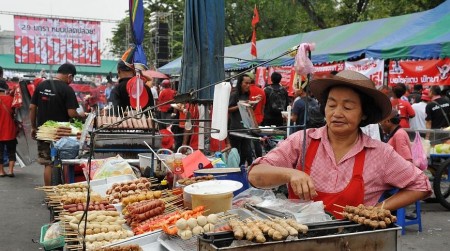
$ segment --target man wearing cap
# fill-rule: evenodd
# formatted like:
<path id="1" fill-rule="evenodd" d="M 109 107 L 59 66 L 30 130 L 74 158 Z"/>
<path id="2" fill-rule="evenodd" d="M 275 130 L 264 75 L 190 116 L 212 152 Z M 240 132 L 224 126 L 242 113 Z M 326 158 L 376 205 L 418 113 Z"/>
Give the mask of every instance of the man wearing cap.
<path id="1" fill-rule="evenodd" d="M 130 88 L 131 86 L 136 84 L 135 72 L 131 64 L 125 63 L 122 59 L 118 61 L 117 69 L 119 82 L 117 86 L 111 92 L 111 101 L 114 107 L 118 107 L 122 110 L 125 111 L 131 107 L 135 108 L 136 97 L 133 95 L 130 96 L 130 92 L 134 90 L 134 88 Z M 144 109 L 154 104 L 152 94 L 150 88 L 144 84 L 143 87 L 145 91 L 143 91 L 139 98 L 140 104 L 138 105 Z M 145 77 L 148 79 L 148 77 L 144 76 Z"/>
<path id="2" fill-rule="evenodd" d="M 176 91 L 171 88 L 170 80 L 166 79 L 162 81 L 162 84 L 163 90 L 160 92 L 158 100 L 158 104 L 162 104 L 173 99 L 176 95 Z M 171 119 L 171 115 L 173 110 L 170 104 L 166 104 L 158 107 L 158 109 L 161 113 L 161 119 Z"/>
<path id="3" fill-rule="evenodd" d="M 384 120 L 380 122 L 380 126 L 384 133 L 383 142 L 387 143 L 393 147 L 396 152 L 400 155 L 406 160 L 412 162 L 412 158 L 411 147 L 409 137 L 407 132 L 399 125 L 400 121 L 400 116 L 397 110 L 393 109 L 390 115 Z"/>
<path id="4" fill-rule="evenodd" d="M 78 104 L 74 90 L 68 85 L 73 82 L 76 71 L 75 66 L 69 63 L 65 63 L 58 68 L 56 76 L 52 79 L 43 81 L 42 83 L 38 85 L 32 97 L 29 112 L 32 129 L 31 133 L 33 138 L 36 138 L 37 128 L 50 120 L 58 122 L 68 122 L 72 118 L 76 118 L 83 119 L 84 117 L 77 113 Z M 38 162 L 45 166 L 44 173 L 44 182 L 45 186 L 52 185 L 51 180 L 52 164 L 50 152 L 50 143 L 39 140 L 37 141 L 38 149 Z"/>
<path id="5" fill-rule="evenodd" d="M 427 115 L 426 114 L 426 110 L 425 110 L 428 103 L 431 99 L 429 95 L 429 89 L 423 89 L 420 98 L 420 102 L 415 102 L 417 103 L 412 104 L 412 107 L 415 112 L 415 117 L 411 118 L 410 119 L 410 128 L 416 130 L 422 130 L 426 129 L 426 123 L 425 119 Z"/>

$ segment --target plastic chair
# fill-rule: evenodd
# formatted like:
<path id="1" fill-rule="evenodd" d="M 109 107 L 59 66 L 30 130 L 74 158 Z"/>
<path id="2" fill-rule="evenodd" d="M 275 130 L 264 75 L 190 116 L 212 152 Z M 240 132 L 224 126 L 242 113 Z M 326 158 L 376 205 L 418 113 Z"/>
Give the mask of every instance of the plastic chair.
<path id="1" fill-rule="evenodd" d="M 419 199 L 418 201 L 414 202 L 415 210 L 415 218 L 414 216 L 406 215 L 406 207 L 401 208 L 396 211 L 397 220 L 396 224 L 402 227 L 402 235 L 405 235 L 405 227 L 408 226 L 417 224 L 419 227 L 419 232 L 422 232 L 421 210 L 421 204 Z M 396 189 L 393 189 L 386 192 L 391 195 L 392 195 L 398 192 L 400 190 Z M 379 202 L 381 202 L 386 199 L 385 193 L 383 193 L 383 194 L 379 200 Z"/>

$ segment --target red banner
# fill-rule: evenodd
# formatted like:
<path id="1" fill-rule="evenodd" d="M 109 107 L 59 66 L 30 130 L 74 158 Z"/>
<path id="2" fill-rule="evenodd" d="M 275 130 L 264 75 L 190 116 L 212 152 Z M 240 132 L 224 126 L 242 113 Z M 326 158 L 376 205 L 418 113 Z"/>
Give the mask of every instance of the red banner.
<path id="1" fill-rule="evenodd" d="M 290 66 L 275 66 L 273 67 L 269 67 L 268 73 L 268 84 L 271 84 L 271 80 L 270 77 L 273 72 L 277 72 L 281 74 L 282 78 L 280 84 L 285 87 L 288 92 L 288 95 L 292 97 L 294 95 L 294 91 L 293 84 L 295 74 L 294 67 Z"/>
<path id="2" fill-rule="evenodd" d="M 425 86 L 434 85 L 450 85 L 450 59 L 448 58 L 446 59 L 427 60 L 411 61 L 391 61 L 389 65 L 389 85 L 394 85 L 400 83 L 408 84 L 410 85 L 421 84 Z"/>
<path id="3" fill-rule="evenodd" d="M 315 69 L 314 73 L 314 77 L 322 77 L 328 75 L 332 72 L 334 71 L 338 72 L 344 70 L 345 64 L 344 62 L 339 62 L 335 63 L 328 63 L 318 64 L 314 65 L 314 69 Z"/>
<path id="4" fill-rule="evenodd" d="M 264 88 L 268 80 L 267 72 L 267 68 L 265 67 L 259 67 L 256 69 L 255 80 L 255 84 L 261 86 L 259 87 Z"/>
<path id="5" fill-rule="evenodd" d="M 15 44 L 15 63 L 43 64 L 62 64 L 68 62 L 78 65 L 87 65 L 100 66 L 100 22 L 96 21 L 89 21 L 65 19 L 46 18 L 22 16 L 14 16 Z"/>

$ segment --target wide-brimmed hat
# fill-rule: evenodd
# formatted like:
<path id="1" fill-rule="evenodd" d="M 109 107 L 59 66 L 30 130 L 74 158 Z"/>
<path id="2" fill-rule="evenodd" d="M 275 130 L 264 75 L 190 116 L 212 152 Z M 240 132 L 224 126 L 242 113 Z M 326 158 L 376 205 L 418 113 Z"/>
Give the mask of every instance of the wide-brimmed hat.
<path id="1" fill-rule="evenodd" d="M 382 114 L 381 119 L 377 121 L 367 121 L 369 124 L 373 123 L 377 123 L 381 121 L 387 117 L 391 113 L 392 109 L 391 103 L 387 95 L 376 89 L 375 84 L 368 78 L 364 75 L 358 72 L 349 70 L 343 70 L 335 75 L 331 75 L 324 77 L 318 78 L 311 81 L 310 86 L 311 91 L 316 98 L 323 104 L 325 104 L 325 97 L 323 95 L 325 91 L 334 86 L 344 86 L 355 89 L 373 98 L 375 104 L 380 110 Z"/>

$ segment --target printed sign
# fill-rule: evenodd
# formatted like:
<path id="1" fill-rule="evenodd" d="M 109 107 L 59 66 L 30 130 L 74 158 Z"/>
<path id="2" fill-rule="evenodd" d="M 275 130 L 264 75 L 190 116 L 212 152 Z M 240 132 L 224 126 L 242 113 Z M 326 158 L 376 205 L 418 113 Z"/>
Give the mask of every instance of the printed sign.
<path id="1" fill-rule="evenodd" d="M 293 83 L 295 74 L 294 67 L 290 66 L 276 66 L 272 67 L 269 67 L 268 83 L 271 84 L 271 82 L 270 77 L 273 72 L 277 72 L 281 74 L 282 78 L 280 84 L 285 87 L 288 92 L 288 95 L 292 97 L 294 93 Z"/>
<path id="2" fill-rule="evenodd" d="M 23 16 L 14 16 L 15 48 L 15 63 L 43 64 L 62 64 L 68 62 L 78 65 L 87 65 L 100 66 L 100 22 L 96 21 L 89 21 L 65 19 L 47 18 Z"/>
<path id="3" fill-rule="evenodd" d="M 345 65 L 344 62 L 339 62 L 335 63 L 326 63 L 314 65 L 314 69 L 315 69 L 314 73 L 314 77 L 322 77 L 328 75 L 332 72 L 338 72 L 344 70 Z"/>
<path id="4" fill-rule="evenodd" d="M 384 60 L 380 60 L 368 59 L 366 58 L 361 60 L 353 62 L 345 62 L 345 70 L 351 70 L 356 71 L 363 74 L 369 78 L 374 82 L 377 89 L 381 89 L 383 85 L 384 73 Z"/>
<path id="5" fill-rule="evenodd" d="M 425 86 L 434 85 L 450 85 L 450 59 L 448 58 L 446 59 L 420 60 L 418 61 L 391 61 L 389 65 L 389 85 L 394 85 L 399 83 L 403 83 L 409 85 L 421 84 Z"/>

